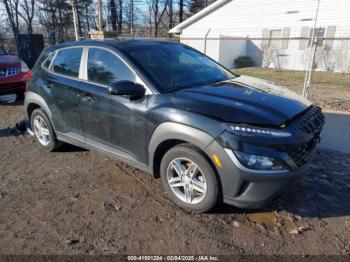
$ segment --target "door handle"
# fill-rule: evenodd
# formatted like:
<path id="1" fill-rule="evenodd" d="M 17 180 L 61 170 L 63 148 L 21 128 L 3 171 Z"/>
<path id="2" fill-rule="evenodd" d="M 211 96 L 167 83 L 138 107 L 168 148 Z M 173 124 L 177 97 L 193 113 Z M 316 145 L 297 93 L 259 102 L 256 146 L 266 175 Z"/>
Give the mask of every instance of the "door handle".
<path id="1" fill-rule="evenodd" d="M 90 101 L 96 100 L 91 94 L 87 93 L 85 93 L 82 98 L 85 102 L 92 102 Z"/>
<path id="2" fill-rule="evenodd" d="M 50 89 L 54 88 L 54 84 L 50 82 L 47 82 L 46 85 L 46 87 Z"/>

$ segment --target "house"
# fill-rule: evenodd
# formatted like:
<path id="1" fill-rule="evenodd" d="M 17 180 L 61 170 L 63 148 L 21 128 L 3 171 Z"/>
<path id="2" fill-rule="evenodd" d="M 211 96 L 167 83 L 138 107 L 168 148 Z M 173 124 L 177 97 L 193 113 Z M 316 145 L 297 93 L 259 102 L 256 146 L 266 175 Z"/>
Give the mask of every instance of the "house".
<path id="1" fill-rule="evenodd" d="M 228 68 L 235 68 L 234 60 L 238 57 L 247 55 L 252 58 L 256 66 L 280 68 L 299 70 L 305 70 L 312 45 L 312 37 L 314 33 L 317 38 L 315 61 L 316 70 L 350 72 L 350 0 L 320 0 L 318 5 L 318 0 L 298 0 L 294 1 L 284 0 L 218 0 L 173 28 L 168 32 L 180 36 L 180 41 L 208 55 Z M 315 27 L 316 13 L 318 19 Z"/>

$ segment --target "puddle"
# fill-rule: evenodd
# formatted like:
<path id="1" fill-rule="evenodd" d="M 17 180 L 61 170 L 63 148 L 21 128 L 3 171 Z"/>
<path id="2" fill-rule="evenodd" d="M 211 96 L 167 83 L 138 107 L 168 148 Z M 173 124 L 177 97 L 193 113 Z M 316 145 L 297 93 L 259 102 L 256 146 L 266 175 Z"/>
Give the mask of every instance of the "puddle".
<path id="1" fill-rule="evenodd" d="M 296 228 L 298 224 L 296 224 L 298 219 L 293 217 L 293 216 L 277 214 L 276 212 L 262 212 L 260 213 L 251 213 L 247 214 L 247 217 L 250 222 L 265 230 L 276 233 L 278 233 L 282 230 L 284 232 L 289 232 Z"/>
<path id="2" fill-rule="evenodd" d="M 274 213 L 270 212 L 263 212 L 259 213 L 251 213 L 247 214 L 247 219 L 248 217 L 249 221 L 269 231 L 276 232 L 278 229 L 278 218 Z"/>
<path id="3" fill-rule="evenodd" d="M 6 95 L 0 96 L 0 103 L 6 104 L 10 104 L 15 102 L 17 97 L 16 94 L 9 94 L 11 95 Z"/>

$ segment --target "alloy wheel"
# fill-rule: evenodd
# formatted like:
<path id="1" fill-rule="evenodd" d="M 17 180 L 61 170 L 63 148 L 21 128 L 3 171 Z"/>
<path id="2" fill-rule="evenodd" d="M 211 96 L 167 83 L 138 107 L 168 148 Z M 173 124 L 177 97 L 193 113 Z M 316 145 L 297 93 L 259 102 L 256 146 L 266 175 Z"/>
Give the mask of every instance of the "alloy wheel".
<path id="1" fill-rule="evenodd" d="M 167 180 L 170 187 L 173 193 L 181 200 L 186 203 L 192 204 L 196 204 L 200 202 L 205 198 L 207 191 L 207 183 L 205 177 L 200 169 L 197 164 L 192 161 L 188 159 L 182 158 L 178 158 L 171 161 L 168 166 L 167 171 Z"/>
<path id="2" fill-rule="evenodd" d="M 33 122 L 34 128 L 34 133 L 38 140 L 43 146 L 47 146 L 50 142 L 50 133 L 47 124 L 43 118 L 39 115 L 36 115 L 34 118 Z"/>

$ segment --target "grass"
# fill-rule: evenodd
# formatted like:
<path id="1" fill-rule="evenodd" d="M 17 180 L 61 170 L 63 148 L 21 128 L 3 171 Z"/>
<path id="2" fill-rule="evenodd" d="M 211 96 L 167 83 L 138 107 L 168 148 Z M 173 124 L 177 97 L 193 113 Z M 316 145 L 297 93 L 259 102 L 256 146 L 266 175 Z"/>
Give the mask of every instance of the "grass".
<path id="1" fill-rule="evenodd" d="M 316 104 L 328 109 L 350 111 L 350 75 L 346 75 L 338 73 L 318 72 L 313 72 L 310 90 L 310 99 Z M 280 70 L 261 68 L 244 68 L 242 69 L 234 69 L 233 71 L 239 74 L 251 76 L 271 81 L 287 87 L 297 93 L 302 95 L 305 73 L 304 71 Z"/>

